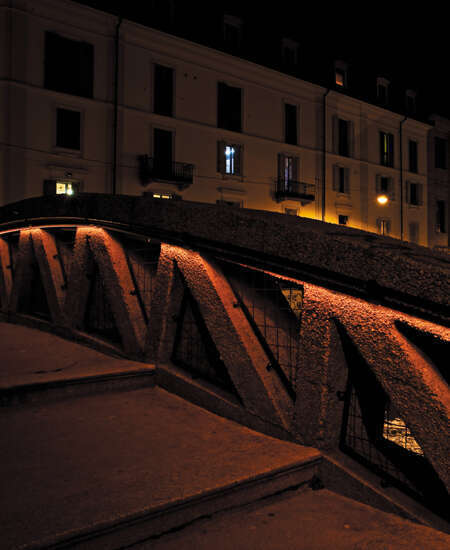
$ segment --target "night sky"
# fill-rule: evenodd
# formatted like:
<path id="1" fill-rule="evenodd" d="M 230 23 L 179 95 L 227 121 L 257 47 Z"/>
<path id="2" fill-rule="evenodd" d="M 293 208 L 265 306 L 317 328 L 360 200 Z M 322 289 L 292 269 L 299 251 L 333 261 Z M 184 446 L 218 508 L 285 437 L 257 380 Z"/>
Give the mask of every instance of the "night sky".
<path id="1" fill-rule="evenodd" d="M 190 0 L 189 5 L 192 15 L 204 26 L 215 24 L 211 19 L 211 6 L 220 11 L 220 4 L 224 12 L 238 14 L 244 11 L 246 20 L 261 28 L 274 29 L 280 34 L 294 38 L 300 43 L 300 56 L 324 75 L 333 59 L 343 59 L 347 61 L 353 74 L 364 77 L 370 86 L 374 85 L 377 76 L 384 76 L 390 80 L 393 90 L 400 96 L 407 87 L 417 90 L 417 103 L 422 116 L 435 112 L 450 118 L 449 95 L 445 84 L 449 71 L 448 24 L 443 14 L 411 3 L 393 2 L 326 3 L 322 2 L 304 3 L 291 0 L 278 0 L 269 12 L 266 8 L 256 11 L 254 2 L 230 0 L 226 2 L 207 2 L 203 0 Z M 123 12 L 124 17 L 144 22 L 146 5 L 140 0 L 78 0 L 79 2 L 115 13 Z"/>

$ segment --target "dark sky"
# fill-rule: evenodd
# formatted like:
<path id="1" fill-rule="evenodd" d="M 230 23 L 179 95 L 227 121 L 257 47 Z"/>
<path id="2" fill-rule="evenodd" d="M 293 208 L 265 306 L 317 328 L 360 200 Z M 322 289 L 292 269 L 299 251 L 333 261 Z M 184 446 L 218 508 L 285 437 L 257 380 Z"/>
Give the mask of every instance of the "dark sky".
<path id="1" fill-rule="evenodd" d="M 428 113 L 436 111 L 450 119 L 449 92 L 444 84 L 448 77 L 450 66 L 449 59 L 448 22 L 442 11 L 432 11 L 432 6 L 397 1 L 385 2 L 338 2 L 278 0 L 271 5 L 262 2 L 259 12 L 254 1 L 246 0 L 209 1 L 203 0 L 190 0 L 193 14 L 205 25 L 209 23 L 207 14 L 212 5 L 230 12 L 244 10 L 253 23 L 265 25 L 276 23 L 283 33 L 295 35 L 300 43 L 302 55 L 321 64 L 326 63 L 325 58 L 343 58 L 349 62 L 351 70 L 366 74 L 368 79 L 375 79 L 377 75 L 385 75 L 399 91 L 409 87 L 417 90 L 417 102 Z M 141 0 L 79 0 L 82 3 L 117 11 L 133 10 L 136 14 L 145 9 L 146 3 Z"/>

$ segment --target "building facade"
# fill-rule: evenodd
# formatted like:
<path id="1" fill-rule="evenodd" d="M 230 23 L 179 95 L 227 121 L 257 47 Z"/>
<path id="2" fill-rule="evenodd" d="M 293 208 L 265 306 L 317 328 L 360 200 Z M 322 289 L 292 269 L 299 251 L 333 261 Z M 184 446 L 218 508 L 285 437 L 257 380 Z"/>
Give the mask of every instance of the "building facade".
<path id="1" fill-rule="evenodd" d="M 437 240 L 428 211 L 428 202 L 448 201 L 448 168 L 446 197 L 429 189 L 429 125 L 383 107 L 389 84 L 385 79 L 374 80 L 380 100 L 377 105 L 347 95 L 347 64 L 337 61 L 330 87 L 324 87 L 211 48 L 69 1 L 0 0 L 0 145 L 0 205 L 41 194 L 92 192 L 139 195 L 147 192 L 158 198 L 181 199 L 258 209 L 322 220 L 391 236 L 425 245 L 441 244 L 443 231 Z M 231 16 L 224 19 L 224 34 L 239 44 L 239 19 Z M 297 44 L 285 39 L 282 45 L 286 63 L 296 62 Z"/>
<path id="2" fill-rule="evenodd" d="M 428 163 L 429 169 L 428 180 L 429 226 L 428 230 L 429 234 L 429 246 L 443 249 L 448 249 L 449 245 L 449 230 L 448 207 L 450 199 L 450 168 L 449 163 L 450 121 L 437 115 L 430 116 L 430 121 L 433 127 L 428 136 Z"/>

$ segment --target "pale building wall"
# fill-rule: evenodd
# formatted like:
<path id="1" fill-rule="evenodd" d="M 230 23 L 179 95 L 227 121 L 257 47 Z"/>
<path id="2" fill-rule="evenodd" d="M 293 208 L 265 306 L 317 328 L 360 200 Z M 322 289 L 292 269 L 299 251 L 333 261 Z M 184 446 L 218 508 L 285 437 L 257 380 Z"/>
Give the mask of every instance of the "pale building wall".
<path id="1" fill-rule="evenodd" d="M 401 237 L 400 216 L 403 211 L 405 238 L 409 221 L 419 222 L 419 244 L 427 244 L 426 207 L 427 190 L 426 137 L 430 126 L 411 121 L 403 125 L 403 168 L 407 167 L 407 140 L 410 135 L 419 142 L 419 174 L 403 174 L 404 186 L 410 177 L 424 186 L 424 205 L 412 207 L 400 202 L 400 125 L 402 116 L 347 96 L 240 59 L 124 20 L 120 26 L 117 153 L 118 157 L 116 192 L 125 194 L 174 193 L 187 200 L 215 203 L 219 200 L 236 202 L 247 208 L 293 213 L 338 224 L 340 214 L 348 217 L 348 226 L 378 232 L 377 219 L 382 216 L 390 219 L 390 236 Z M 9 129 L 0 130 L 8 149 L 2 148 L 0 171 L 8 185 L 3 184 L 0 199 L 4 203 L 43 194 L 43 180 L 63 178 L 81 182 L 82 192 L 112 192 L 115 38 L 117 18 L 68 1 L 13 2 L 12 10 L 0 2 L 0 28 L 11 28 L 14 51 L 13 76 L 0 84 L 0 107 L 14 122 Z M 44 89 L 45 31 L 55 32 L 70 39 L 91 43 L 94 49 L 94 89 L 92 99 Z M 193 184 L 183 190 L 168 182 L 140 183 L 138 155 L 153 155 L 153 134 L 155 127 L 173 132 L 173 160 L 195 165 Z M 279 153 L 299 157 L 297 181 L 313 185 L 315 200 L 311 202 L 290 199 L 277 201 L 274 195 L 278 171 Z M 242 133 L 217 128 L 217 91 L 219 81 L 242 89 Z M 56 147 L 56 110 L 61 107 L 81 112 L 81 150 L 71 151 Z M 156 63 L 174 69 L 174 106 L 172 118 L 154 113 L 154 67 Z M 243 148 L 241 176 L 227 176 L 217 171 L 217 142 L 222 140 L 239 145 Z M 352 126 L 351 153 L 348 158 L 336 154 L 335 117 L 350 121 Z M 393 168 L 380 167 L 379 130 L 394 134 L 395 163 Z M 284 143 L 284 103 L 297 105 L 297 146 Z M 381 174 L 391 177 L 396 189 L 395 199 L 382 208 L 376 203 L 376 177 Z M 349 170 L 349 194 L 333 190 L 333 173 L 335 164 Z M 326 93 L 326 159 L 325 212 L 322 207 L 324 151 L 323 122 Z M 0 54 L 0 72 L 6 70 L 9 60 Z"/>

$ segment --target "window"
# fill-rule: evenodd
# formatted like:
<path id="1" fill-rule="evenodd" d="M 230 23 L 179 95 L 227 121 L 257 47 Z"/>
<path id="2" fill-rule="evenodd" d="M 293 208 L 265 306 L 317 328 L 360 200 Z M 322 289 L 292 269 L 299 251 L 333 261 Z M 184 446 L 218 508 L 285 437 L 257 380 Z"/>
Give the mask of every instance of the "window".
<path id="1" fill-rule="evenodd" d="M 344 215 L 340 214 L 339 213 L 338 218 L 339 225 L 348 225 L 348 215 Z"/>
<path id="2" fill-rule="evenodd" d="M 436 205 L 436 231 L 440 233 L 447 233 L 446 224 L 446 202 L 443 200 L 437 200 Z"/>
<path id="3" fill-rule="evenodd" d="M 241 154 L 242 146 L 222 141 L 218 141 L 218 172 L 227 175 L 235 175 L 237 176 L 241 175 Z"/>
<path id="4" fill-rule="evenodd" d="M 418 206 L 422 205 L 422 184 L 413 182 L 408 182 L 407 185 L 408 196 L 407 197 L 409 205 Z"/>
<path id="5" fill-rule="evenodd" d="M 59 195 L 64 194 L 70 196 L 75 194 L 79 192 L 80 188 L 80 182 L 71 180 L 44 180 L 44 195 L 53 195 L 57 194 Z"/>
<path id="6" fill-rule="evenodd" d="M 242 201 L 229 200 L 223 199 L 218 199 L 217 201 L 216 199 L 216 204 L 221 205 L 228 207 L 240 208 L 243 206 Z"/>
<path id="7" fill-rule="evenodd" d="M 297 145 L 297 106 L 289 104 L 285 104 L 285 142 L 293 145 Z"/>
<path id="8" fill-rule="evenodd" d="M 447 152 L 448 144 L 446 139 L 435 137 L 435 167 L 442 169 L 447 169 Z"/>
<path id="9" fill-rule="evenodd" d="M 93 45 L 83 42 L 75 41 L 61 36 L 52 32 L 46 32 L 45 37 L 45 55 L 44 78 L 44 87 L 51 90 L 84 97 L 93 97 L 94 53 Z"/>
<path id="10" fill-rule="evenodd" d="M 377 99 L 380 105 L 387 105 L 389 100 L 389 86 L 390 82 L 386 79 L 378 76 L 377 81 Z"/>
<path id="11" fill-rule="evenodd" d="M 347 74 L 348 72 L 347 67 L 347 63 L 339 60 L 334 62 L 334 80 L 336 88 L 347 88 Z"/>
<path id="12" fill-rule="evenodd" d="M 337 126 L 336 130 L 337 138 L 337 153 L 341 156 L 350 157 L 351 145 L 351 131 L 352 125 L 350 121 L 345 120 L 341 119 L 337 119 Z"/>
<path id="13" fill-rule="evenodd" d="M 241 88 L 229 86 L 222 82 L 218 82 L 218 127 L 237 132 L 241 132 L 242 128 L 241 121 Z"/>
<path id="14" fill-rule="evenodd" d="M 409 143 L 409 171 L 415 173 L 419 172 L 418 171 L 418 145 L 416 141 L 410 140 Z"/>
<path id="15" fill-rule="evenodd" d="M 298 210 L 293 208 L 285 208 L 285 212 L 287 215 L 296 216 L 298 215 Z"/>
<path id="16" fill-rule="evenodd" d="M 380 164 L 384 166 L 393 167 L 394 163 L 394 137 L 391 133 L 380 132 Z"/>
<path id="17" fill-rule="evenodd" d="M 409 115 L 415 115 L 416 111 L 416 92 L 413 90 L 407 90 L 405 94 L 405 104 L 406 114 Z"/>
<path id="18" fill-rule="evenodd" d="M 173 159 L 173 135 L 171 131 L 155 128 L 153 135 L 153 152 L 154 162 L 153 164 L 154 176 L 164 179 L 170 179 L 173 174 L 173 167 L 172 163 Z"/>
<path id="19" fill-rule="evenodd" d="M 393 179 L 390 177 L 382 175 L 376 175 L 376 195 L 386 195 L 391 201 L 395 200 L 395 187 Z"/>
<path id="20" fill-rule="evenodd" d="M 416 222 L 410 222 L 409 225 L 409 241 L 417 244 L 419 240 L 419 224 Z"/>
<path id="21" fill-rule="evenodd" d="M 349 177 L 350 173 L 349 169 L 335 164 L 333 172 L 333 190 L 339 193 L 349 194 L 350 192 Z"/>
<path id="22" fill-rule="evenodd" d="M 377 228 L 378 232 L 382 235 L 388 235 L 390 234 L 390 230 L 391 222 L 389 218 L 378 218 L 377 221 Z"/>
<path id="23" fill-rule="evenodd" d="M 81 147 L 80 136 L 80 125 L 81 123 L 80 112 L 62 108 L 57 108 L 56 127 L 56 146 L 59 147 L 79 151 Z"/>
<path id="24" fill-rule="evenodd" d="M 223 34 L 224 44 L 227 50 L 231 52 L 237 52 L 240 50 L 242 42 L 243 26 L 242 18 L 236 17 L 225 13 L 223 24 Z"/>
<path id="25" fill-rule="evenodd" d="M 291 68 L 295 67 L 298 63 L 298 52 L 299 46 L 297 42 L 287 38 L 283 38 L 281 45 L 281 52 L 283 65 L 287 68 Z"/>
<path id="26" fill-rule="evenodd" d="M 278 177 L 279 189 L 287 191 L 292 188 L 292 183 L 297 183 L 297 177 L 299 160 L 298 157 L 293 156 L 284 154 L 278 154 Z"/>
<path id="27" fill-rule="evenodd" d="M 167 116 L 173 116 L 173 69 L 171 68 L 156 64 L 154 68 L 154 113 Z"/>

